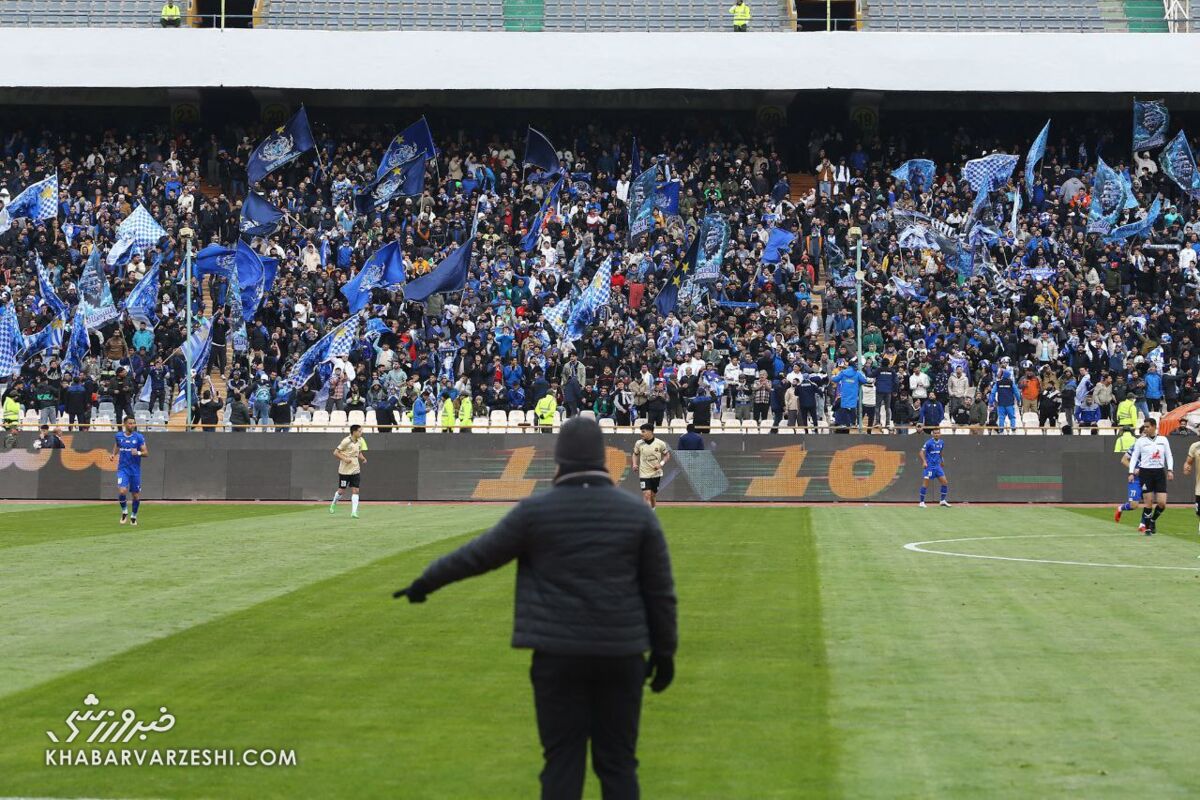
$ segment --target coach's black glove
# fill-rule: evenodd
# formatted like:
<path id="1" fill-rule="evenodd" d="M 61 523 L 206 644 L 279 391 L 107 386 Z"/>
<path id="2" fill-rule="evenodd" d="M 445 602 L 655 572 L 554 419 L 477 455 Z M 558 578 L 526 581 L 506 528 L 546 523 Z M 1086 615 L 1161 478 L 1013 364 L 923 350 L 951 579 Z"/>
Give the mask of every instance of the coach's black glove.
<path id="1" fill-rule="evenodd" d="M 673 656 L 652 653 L 646 663 L 646 677 L 650 684 L 651 692 L 658 693 L 664 691 L 672 682 L 674 675 L 674 661 Z"/>
<path id="2" fill-rule="evenodd" d="M 422 603 L 426 601 L 429 591 L 426 585 L 418 578 L 408 586 L 393 593 L 393 598 L 398 599 L 406 596 L 410 603 Z"/>

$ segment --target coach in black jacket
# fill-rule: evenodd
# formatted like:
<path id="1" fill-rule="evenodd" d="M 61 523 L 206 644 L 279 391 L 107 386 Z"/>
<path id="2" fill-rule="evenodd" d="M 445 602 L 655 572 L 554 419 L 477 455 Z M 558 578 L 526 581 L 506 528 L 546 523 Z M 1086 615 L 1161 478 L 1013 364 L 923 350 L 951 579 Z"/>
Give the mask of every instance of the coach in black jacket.
<path id="1" fill-rule="evenodd" d="M 545 764 L 541 774 L 542 800 L 576 800 L 583 794 L 588 740 L 592 742 L 593 764 L 606 800 L 630 800 L 638 797 L 636 746 L 643 684 L 649 678 L 652 691 L 661 692 L 672 682 L 677 641 L 676 600 L 667 546 L 656 516 L 640 499 L 615 487 L 606 469 L 603 436 L 594 420 L 576 417 L 563 425 L 554 453 L 559 469 L 551 491 L 522 501 L 487 533 L 432 563 L 416 581 L 393 595 L 418 602 L 445 585 L 501 567 L 515 558 L 518 562 L 513 647 L 533 649 L 531 677 Z"/>

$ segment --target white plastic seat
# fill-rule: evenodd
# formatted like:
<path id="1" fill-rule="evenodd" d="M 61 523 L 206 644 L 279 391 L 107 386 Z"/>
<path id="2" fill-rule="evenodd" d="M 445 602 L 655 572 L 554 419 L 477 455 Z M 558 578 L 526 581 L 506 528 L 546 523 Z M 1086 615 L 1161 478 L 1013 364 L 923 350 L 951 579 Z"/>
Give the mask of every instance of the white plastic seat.
<path id="1" fill-rule="evenodd" d="M 364 412 L 360 410 L 354 410 L 346 413 L 346 421 L 348 425 L 364 425 L 366 422 L 366 416 Z"/>
<path id="2" fill-rule="evenodd" d="M 590 410 L 583 410 L 579 413 L 581 417 L 592 419 L 594 421 L 597 419 L 594 411 Z"/>
<path id="3" fill-rule="evenodd" d="M 330 432 L 339 431 L 347 427 L 347 414 L 345 411 L 336 409 L 329 413 L 329 428 Z"/>
<path id="4" fill-rule="evenodd" d="M 615 433 L 616 426 L 614 420 L 610 418 L 601 418 L 599 421 L 599 426 L 604 434 L 609 434 Z"/>
<path id="5" fill-rule="evenodd" d="M 524 426 L 526 421 L 525 413 L 520 410 L 510 410 L 508 413 L 508 433 L 520 433 L 525 430 Z"/>
<path id="6" fill-rule="evenodd" d="M 490 412 L 487 422 L 487 429 L 489 433 L 493 433 L 502 434 L 507 432 L 507 424 L 508 416 L 506 412 L 502 410 L 494 410 Z"/>

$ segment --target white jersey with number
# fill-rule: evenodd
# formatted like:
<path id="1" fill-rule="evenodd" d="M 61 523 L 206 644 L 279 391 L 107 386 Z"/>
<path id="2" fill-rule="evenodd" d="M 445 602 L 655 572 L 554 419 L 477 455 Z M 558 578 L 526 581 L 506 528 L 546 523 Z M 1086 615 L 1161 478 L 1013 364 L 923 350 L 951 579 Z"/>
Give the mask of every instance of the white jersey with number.
<path id="1" fill-rule="evenodd" d="M 1137 439 L 1132 450 L 1129 468 L 1130 472 L 1139 469 L 1162 469 L 1173 470 L 1173 459 L 1170 445 L 1166 437 L 1162 436 L 1148 437 L 1142 436 Z"/>

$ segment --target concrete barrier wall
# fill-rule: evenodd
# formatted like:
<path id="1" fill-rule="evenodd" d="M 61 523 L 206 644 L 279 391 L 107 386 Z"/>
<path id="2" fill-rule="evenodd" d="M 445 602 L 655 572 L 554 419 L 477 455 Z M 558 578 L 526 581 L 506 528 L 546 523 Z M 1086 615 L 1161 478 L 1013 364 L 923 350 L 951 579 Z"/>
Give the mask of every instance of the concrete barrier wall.
<path id="1" fill-rule="evenodd" d="M 663 480 L 660 497 L 666 501 L 908 502 L 915 500 L 921 476 L 919 451 L 925 437 L 840 435 L 712 436 L 707 452 L 676 452 Z M 143 494 L 147 499 L 198 500 L 325 500 L 336 486 L 336 462 L 331 452 L 341 437 L 333 434 L 256 434 L 152 433 L 147 437 L 151 455 L 143 465 Z M 410 434 L 372 434 L 362 480 L 363 499 L 398 501 L 517 500 L 548 488 L 554 473 L 554 435 Z M 949 436 L 944 454 L 953 500 L 977 502 L 1115 502 L 1124 498 L 1125 471 L 1112 451 L 1113 437 Z M 55 451 L 16 449 L 0 453 L 0 499 L 110 500 L 115 495 L 115 464 L 109 460 L 113 434 L 81 433 L 67 436 L 68 449 Z M 607 467 L 624 488 L 638 491 L 629 456 L 635 436 L 609 437 Z M 1177 499 L 1191 500 L 1194 480 L 1181 474 L 1190 437 L 1172 437 L 1178 475 L 1172 491 Z"/>
<path id="2" fill-rule="evenodd" d="M 247 30 L 164 30 L 153 28 L 0 28 L 0 51 L 6 56 L 0 86 L 24 88 L 194 88 L 226 86 L 283 89 L 413 91 L 495 90 L 762 90 L 861 89 L 890 91 L 1079 92 L 1195 92 L 1199 87 L 1200 50 L 1193 37 L 1152 33 L 787 33 L 755 32 L 744 37 L 725 32 L 647 33 L 554 33 Z M 113 58 L 114 53 L 170 53 L 170 68 L 160 68 L 137 58 Z"/>

